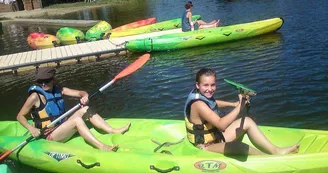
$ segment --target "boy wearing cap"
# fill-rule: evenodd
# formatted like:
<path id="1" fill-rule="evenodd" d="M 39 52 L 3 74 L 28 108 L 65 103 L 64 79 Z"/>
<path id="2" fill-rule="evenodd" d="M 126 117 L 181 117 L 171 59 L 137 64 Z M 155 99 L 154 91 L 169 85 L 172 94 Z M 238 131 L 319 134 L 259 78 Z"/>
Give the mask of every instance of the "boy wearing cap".
<path id="1" fill-rule="evenodd" d="M 95 147 L 102 150 L 116 150 L 118 146 L 109 146 L 96 139 L 84 122 L 83 118 L 87 118 L 96 127 L 108 133 L 123 133 L 129 129 L 130 123 L 123 127 L 118 129 L 114 129 L 108 124 L 97 114 L 92 115 L 88 117 L 84 117 L 86 112 L 87 112 L 88 106 L 84 106 L 88 103 L 88 93 L 84 91 L 72 89 L 65 87 L 60 87 L 56 85 L 55 76 L 56 69 L 49 67 L 39 68 L 36 77 L 37 85 L 31 86 L 28 92 L 29 96 L 22 107 L 17 116 L 17 120 L 30 132 L 33 137 L 37 137 L 41 135 L 40 130 L 65 113 L 63 95 L 75 97 L 79 97 L 82 107 L 66 120 L 59 121 L 54 127 L 49 127 L 41 137 L 50 140 L 61 142 L 65 142 L 70 138 L 78 131 L 79 133 L 84 139 Z M 29 124 L 26 118 L 30 113 L 34 123 L 33 125 Z"/>
<path id="2" fill-rule="evenodd" d="M 182 16 L 182 31 L 184 32 L 196 30 L 200 29 L 211 28 L 218 27 L 219 23 L 220 20 L 213 20 L 212 22 L 208 23 L 205 22 L 201 20 L 198 20 L 192 21 L 192 14 L 191 10 L 193 6 L 192 1 L 188 1 L 185 5 L 186 12 L 185 10 Z"/>

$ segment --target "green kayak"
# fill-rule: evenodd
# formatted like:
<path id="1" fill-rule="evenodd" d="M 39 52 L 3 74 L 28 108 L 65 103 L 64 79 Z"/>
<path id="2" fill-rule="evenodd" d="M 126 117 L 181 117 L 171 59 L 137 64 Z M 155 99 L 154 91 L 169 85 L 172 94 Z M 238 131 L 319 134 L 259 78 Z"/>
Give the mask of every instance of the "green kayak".
<path id="1" fill-rule="evenodd" d="M 88 41 L 94 41 L 99 40 L 103 38 L 104 33 L 112 29 L 111 25 L 105 21 L 102 21 L 100 22 L 91 28 L 86 32 L 85 39 Z"/>
<path id="2" fill-rule="evenodd" d="M 181 28 L 181 18 L 176 18 L 178 19 L 174 19 L 156 23 L 140 27 L 132 29 L 130 29 L 122 31 L 109 31 L 104 34 L 104 39 L 121 37 L 133 35 L 143 34 L 153 32 L 155 32 L 167 30 L 179 28 Z M 197 20 L 201 19 L 201 16 L 199 15 L 195 15 L 191 17 L 194 20 L 199 19 Z"/>
<path id="3" fill-rule="evenodd" d="M 61 28 L 57 31 L 56 36 L 60 41 L 61 44 L 63 45 L 67 45 L 76 44 L 83 41 L 85 37 L 83 32 L 77 29 L 68 27 L 65 27 Z"/>
<path id="4" fill-rule="evenodd" d="M 169 34 L 148 38 L 138 39 L 130 41 L 126 44 L 126 48 L 130 51 L 134 52 L 155 51 L 163 51 L 179 49 L 201 46 L 218 43 L 236 40 L 248 38 L 268 33 L 273 32 L 277 30 L 282 26 L 283 22 L 283 18 L 273 18 L 271 19 L 263 20 L 249 23 L 239 24 L 214 28 L 205 29 L 193 31 L 174 34 Z"/>
<path id="5" fill-rule="evenodd" d="M 0 164 L 0 173 L 13 173 L 11 171 L 6 164 Z"/>
<path id="6" fill-rule="evenodd" d="M 36 168 L 52 172 L 86 172 L 103 173 L 114 172 L 118 173 L 122 172 L 126 173 L 167 172 L 199 173 L 210 172 L 225 172 L 229 173 L 248 172 L 257 172 L 261 173 L 272 172 L 326 172 L 328 169 L 328 131 L 298 129 L 278 127 L 260 126 L 261 131 L 276 145 L 282 147 L 289 146 L 299 142 L 301 147 L 298 154 L 277 155 L 247 156 L 226 156 L 222 154 L 210 152 L 196 148 L 186 138 L 186 133 L 185 122 L 181 120 L 132 119 L 110 119 L 106 121 L 114 127 L 122 127 L 131 121 L 132 124 L 128 132 L 124 134 L 104 134 L 91 128 L 92 133 L 103 142 L 110 145 L 119 144 L 119 149 L 115 152 L 106 152 L 95 149 L 89 145 L 79 136 L 73 138 L 65 143 L 60 143 L 41 139 L 32 141 L 20 150 L 16 150 L 9 157 Z M 2 121 L 0 124 L 0 150 L 3 151 L 11 149 L 19 144 L 29 136 L 21 136 L 27 131 L 17 121 Z M 249 145 L 253 146 L 246 134 L 242 140 Z"/>

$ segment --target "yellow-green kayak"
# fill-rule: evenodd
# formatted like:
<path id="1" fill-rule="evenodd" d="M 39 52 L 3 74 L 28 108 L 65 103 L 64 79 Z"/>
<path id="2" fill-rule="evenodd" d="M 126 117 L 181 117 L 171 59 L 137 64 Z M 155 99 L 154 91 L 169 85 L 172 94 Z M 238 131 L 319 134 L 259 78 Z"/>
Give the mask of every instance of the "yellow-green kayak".
<path id="1" fill-rule="evenodd" d="M 268 33 L 273 32 L 279 29 L 283 24 L 283 18 L 273 18 L 270 19 L 253 22 L 220 27 L 216 28 L 212 28 L 193 31 L 173 34 L 167 34 L 159 36 L 147 38 L 132 40 L 126 44 L 126 48 L 130 51 L 134 52 L 153 51 L 162 51 L 180 49 L 219 43 L 237 40 L 248 38 Z"/>
<path id="2" fill-rule="evenodd" d="M 185 121 L 181 120 L 132 119 L 110 119 L 106 121 L 114 127 L 121 127 L 130 122 L 132 123 L 129 131 L 124 134 L 104 134 L 92 129 L 93 134 L 104 143 L 111 145 L 118 144 L 120 148 L 115 152 L 106 152 L 95 149 L 86 143 L 82 138 L 77 136 L 65 143 L 60 143 L 41 139 L 29 142 L 26 146 L 10 155 L 10 158 L 18 160 L 23 163 L 40 169 L 52 172 L 66 172 L 123 173 L 139 173 L 170 172 L 193 173 L 216 172 L 224 173 L 255 172 L 263 173 L 292 172 L 327 172 L 328 168 L 328 131 L 298 129 L 278 127 L 259 126 L 263 133 L 276 145 L 282 147 L 289 146 L 299 142 L 300 144 L 300 150 L 298 154 L 276 155 L 246 156 L 226 156 L 222 154 L 210 152 L 196 148 L 186 139 Z M 0 148 L 2 152 L 11 149 L 19 144 L 30 136 L 21 136 L 27 131 L 18 122 L 10 121 L 2 121 L 0 124 Z M 242 141 L 253 146 L 246 134 Z"/>

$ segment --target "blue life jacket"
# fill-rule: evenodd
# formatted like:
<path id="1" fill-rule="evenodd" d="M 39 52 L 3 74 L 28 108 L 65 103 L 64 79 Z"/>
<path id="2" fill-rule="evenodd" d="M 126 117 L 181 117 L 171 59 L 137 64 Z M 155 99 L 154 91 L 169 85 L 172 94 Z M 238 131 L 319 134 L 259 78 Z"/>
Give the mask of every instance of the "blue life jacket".
<path id="1" fill-rule="evenodd" d="M 195 145 L 202 144 L 206 144 L 212 142 L 225 142 L 224 136 L 223 135 L 221 131 L 220 131 L 210 123 L 206 122 L 203 124 L 195 124 L 190 122 L 190 112 L 192 103 L 196 101 L 200 100 L 206 103 L 211 110 L 215 112 L 218 116 L 221 114 L 214 97 L 210 98 L 208 98 L 197 92 L 197 89 L 193 89 L 190 93 L 185 104 L 184 112 L 186 125 L 187 135 L 189 141 Z"/>
<path id="2" fill-rule="evenodd" d="M 38 108 L 34 108 L 32 111 L 31 115 L 33 119 L 36 128 L 43 128 L 49 124 L 60 116 L 65 112 L 64 103 L 61 92 L 62 92 L 62 89 L 58 87 L 54 86 L 52 92 L 48 92 L 44 90 L 39 86 L 35 85 L 34 85 L 29 88 L 28 93 L 31 94 L 34 92 L 38 92 L 36 93 L 41 94 L 46 98 L 46 102 L 45 105 L 44 105 L 39 96 L 40 102 L 40 107 Z M 58 125 L 60 124 L 64 121 L 62 120 L 55 125 Z"/>

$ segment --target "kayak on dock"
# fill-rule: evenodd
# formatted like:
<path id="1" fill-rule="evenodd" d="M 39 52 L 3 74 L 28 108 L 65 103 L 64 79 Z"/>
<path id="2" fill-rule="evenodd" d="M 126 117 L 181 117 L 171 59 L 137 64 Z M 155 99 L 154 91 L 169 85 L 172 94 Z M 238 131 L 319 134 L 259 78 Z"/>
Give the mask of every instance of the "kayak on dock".
<path id="1" fill-rule="evenodd" d="M 132 40 L 127 42 L 126 47 L 129 51 L 136 52 L 141 52 L 148 51 L 146 52 L 157 51 L 163 51 L 179 49 L 201 46 L 220 43 L 248 38 L 276 31 L 283 25 L 283 18 L 273 18 L 270 19 L 235 25 L 223 26 L 216 28 L 212 28 L 192 31 L 174 34 L 168 34 L 154 37 Z"/>
<path id="2" fill-rule="evenodd" d="M 111 25 L 107 22 L 106 21 L 103 21 L 99 22 L 99 23 L 95 25 L 87 31 L 85 35 L 85 39 L 88 41 L 94 41 L 102 39 L 103 36 L 105 32 L 106 32 L 112 29 Z"/>
<path id="3" fill-rule="evenodd" d="M 84 40 L 85 36 L 83 32 L 77 29 L 68 27 L 65 27 L 61 28 L 57 31 L 56 36 L 60 41 L 62 45 L 67 45 L 76 44 L 82 42 Z"/>
<path id="4" fill-rule="evenodd" d="M 86 143 L 81 136 L 77 136 L 64 143 L 55 142 L 42 139 L 34 140 L 30 142 L 25 146 L 11 154 L 9 157 L 36 168 L 52 172 L 93 172 L 97 173 L 108 172 L 132 172 L 136 173 L 155 172 L 171 172 L 196 173 L 211 172 L 257 172 L 262 173 L 271 172 L 324 172 L 328 170 L 328 131 L 298 129 L 281 127 L 259 126 L 264 135 L 274 144 L 280 147 L 289 146 L 299 142 L 300 146 L 298 154 L 274 155 L 238 156 L 228 156 L 221 154 L 198 149 L 190 143 L 186 137 L 185 120 L 134 119 L 125 119 L 111 119 L 105 120 L 114 127 L 120 127 L 131 122 L 131 128 L 124 134 L 105 134 L 92 128 L 91 131 L 95 136 L 103 142 L 109 145 L 119 144 L 119 149 L 115 152 L 102 151 L 94 148 Z M 1 152 L 12 149 L 27 138 L 29 136 L 23 136 L 26 132 L 25 128 L 15 121 L 2 121 L 0 124 L 0 148 Z M 246 134 L 245 134 L 241 141 L 254 147 Z"/>
<path id="5" fill-rule="evenodd" d="M 37 32 L 33 32 L 32 34 L 31 32 L 27 38 L 28 45 L 33 49 L 40 49 L 51 48 L 59 46 L 60 42 L 60 40 L 55 36 L 50 34 L 46 34 Z"/>

